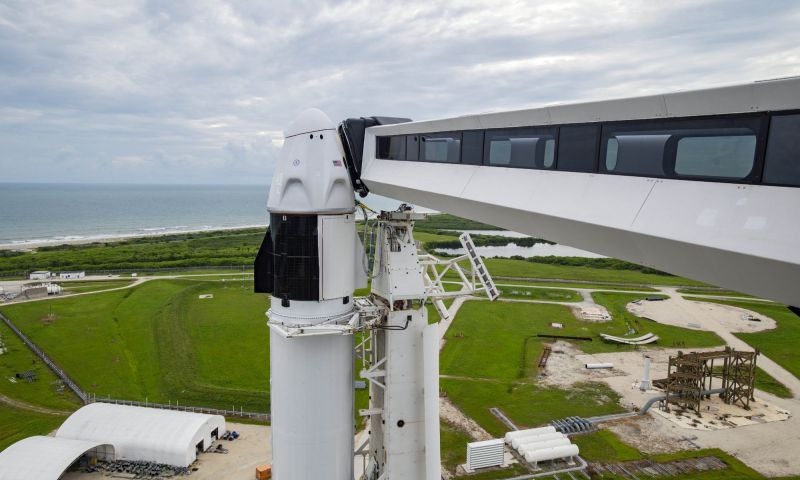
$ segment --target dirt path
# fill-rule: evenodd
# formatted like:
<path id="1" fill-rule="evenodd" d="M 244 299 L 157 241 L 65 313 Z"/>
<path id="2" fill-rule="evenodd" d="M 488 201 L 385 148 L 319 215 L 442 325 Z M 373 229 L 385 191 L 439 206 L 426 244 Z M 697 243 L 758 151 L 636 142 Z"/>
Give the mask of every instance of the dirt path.
<path id="1" fill-rule="evenodd" d="M 471 418 L 466 415 L 446 398 L 440 398 L 440 415 L 441 419 L 446 421 L 469 435 L 473 441 L 479 441 L 491 439 L 492 435 L 485 430 L 476 422 Z"/>
<path id="2" fill-rule="evenodd" d="M 0 403 L 16 408 L 43 414 L 59 416 L 68 416 L 73 412 L 54 410 L 30 404 L 17 400 L 13 399 L 4 395 L 0 394 Z"/>

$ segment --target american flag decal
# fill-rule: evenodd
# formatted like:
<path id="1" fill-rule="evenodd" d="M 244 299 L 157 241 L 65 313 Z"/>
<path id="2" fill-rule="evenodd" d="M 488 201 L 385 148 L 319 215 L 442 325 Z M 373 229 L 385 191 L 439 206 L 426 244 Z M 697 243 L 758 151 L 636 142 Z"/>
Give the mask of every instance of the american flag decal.
<path id="1" fill-rule="evenodd" d="M 340 160 L 333 160 L 333 165 L 339 167 L 343 166 L 343 162 Z"/>

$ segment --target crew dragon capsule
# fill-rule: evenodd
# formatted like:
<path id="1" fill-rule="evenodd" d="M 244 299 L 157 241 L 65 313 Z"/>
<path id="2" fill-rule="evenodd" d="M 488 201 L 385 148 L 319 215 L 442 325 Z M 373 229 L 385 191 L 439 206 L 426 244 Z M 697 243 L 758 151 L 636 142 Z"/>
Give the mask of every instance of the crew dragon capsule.
<path id="1" fill-rule="evenodd" d="M 270 225 L 255 261 L 255 292 L 270 293 L 271 306 L 268 312 L 270 332 L 270 381 L 273 465 L 274 478 L 278 480 L 309 480 L 314 479 L 353 480 L 354 420 L 353 361 L 354 339 L 352 334 L 323 333 L 320 326 L 346 324 L 355 314 L 353 291 L 368 284 L 363 265 L 363 248 L 355 228 L 355 197 L 334 123 L 321 110 L 311 109 L 304 112 L 285 130 L 285 140 L 272 181 L 267 206 L 270 217 Z"/>

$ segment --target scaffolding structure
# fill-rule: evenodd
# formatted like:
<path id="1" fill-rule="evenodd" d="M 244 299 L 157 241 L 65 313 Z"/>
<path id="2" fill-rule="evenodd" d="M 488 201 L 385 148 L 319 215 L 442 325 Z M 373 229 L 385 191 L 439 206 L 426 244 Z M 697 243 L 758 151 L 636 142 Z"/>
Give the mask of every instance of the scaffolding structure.
<path id="1" fill-rule="evenodd" d="M 663 410 L 669 411 L 670 404 L 700 413 L 700 405 L 703 398 L 710 398 L 709 390 L 720 387 L 723 391 L 720 396 L 726 404 L 737 404 L 745 409 L 750 410 L 750 401 L 754 399 L 754 387 L 758 350 L 750 352 L 740 351 L 727 347 L 723 350 L 708 352 L 694 352 L 688 353 L 678 352 L 677 356 L 669 358 L 668 377 L 660 382 L 666 392 L 666 400 L 663 404 Z M 719 384 L 715 386 L 714 379 L 718 379 Z"/>

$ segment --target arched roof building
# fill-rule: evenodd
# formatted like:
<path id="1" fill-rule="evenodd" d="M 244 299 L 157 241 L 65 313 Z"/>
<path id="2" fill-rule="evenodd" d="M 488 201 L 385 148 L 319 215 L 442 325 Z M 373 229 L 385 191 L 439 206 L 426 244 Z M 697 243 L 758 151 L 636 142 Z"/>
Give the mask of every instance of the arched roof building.
<path id="1" fill-rule="evenodd" d="M 19 441 L 0 452 L 0 480 L 27 480 L 31 479 L 46 480 L 56 480 L 62 476 L 66 470 L 84 456 L 114 460 L 114 448 L 106 442 L 83 441 L 66 438 L 61 438 L 41 436 L 32 436 Z"/>
<path id="2" fill-rule="evenodd" d="M 225 432 L 225 419 L 221 416 L 151 408 L 101 403 L 93 403 L 83 407 L 71 415 L 57 431 L 55 437 L 110 444 L 114 446 L 117 459 L 148 461 L 182 467 L 187 467 L 195 461 L 198 453 L 210 447 L 211 443 Z"/>

